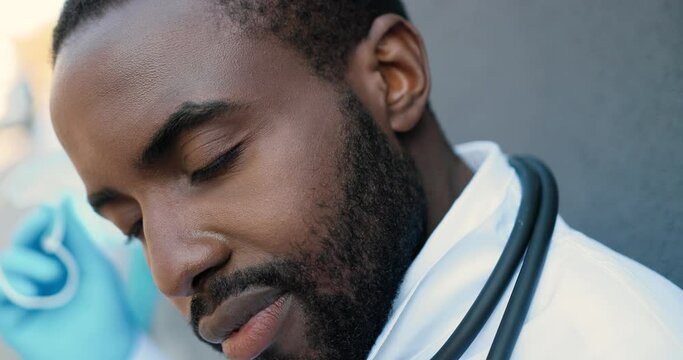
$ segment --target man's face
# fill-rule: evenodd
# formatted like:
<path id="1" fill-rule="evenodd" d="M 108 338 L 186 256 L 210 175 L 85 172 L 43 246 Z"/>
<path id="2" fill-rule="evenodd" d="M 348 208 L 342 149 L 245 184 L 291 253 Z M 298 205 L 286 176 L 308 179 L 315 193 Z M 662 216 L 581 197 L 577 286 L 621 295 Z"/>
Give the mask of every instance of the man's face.
<path id="1" fill-rule="evenodd" d="M 156 284 L 191 321 L 199 337 L 220 347 L 231 358 L 354 358 L 364 358 L 384 325 L 403 274 L 422 243 L 425 214 L 424 196 L 411 162 L 385 135 L 348 88 L 326 82 L 315 76 L 300 55 L 269 36 L 247 37 L 203 2 L 139 0 L 109 11 L 103 18 L 83 27 L 71 36 L 57 59 L 51 110 L 56 131 L 83 180 L 97 210 L 126 233 L 139 233 Z"/>

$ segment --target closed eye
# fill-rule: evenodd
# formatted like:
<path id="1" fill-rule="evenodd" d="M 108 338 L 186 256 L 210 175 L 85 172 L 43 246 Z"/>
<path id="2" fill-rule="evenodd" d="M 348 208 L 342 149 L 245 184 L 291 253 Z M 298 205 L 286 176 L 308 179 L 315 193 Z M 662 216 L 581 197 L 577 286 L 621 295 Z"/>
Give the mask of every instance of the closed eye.
<path id="1" fill-rule="evenodd" d="M 235 166 L 244 149 L 244 142 L 241 142 L 219 156 L 203 168 L 192 172 L 190 181 L 194 185 L 213 178 L 226 172 Z"/>

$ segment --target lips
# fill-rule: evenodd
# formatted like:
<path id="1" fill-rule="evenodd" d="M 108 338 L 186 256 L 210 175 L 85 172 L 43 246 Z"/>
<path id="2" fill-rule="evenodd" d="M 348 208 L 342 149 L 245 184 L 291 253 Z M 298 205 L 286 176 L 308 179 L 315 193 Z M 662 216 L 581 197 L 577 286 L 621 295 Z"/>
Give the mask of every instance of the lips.
<path id="1" fill-rule="evenodd" d="M 199 334 L 208 342 L 215 344 L 222 344 L 223 352 L 231 359 L 251 359 L 257 356 L 271 344 L 278 332 L 289 304 L 289 296 L 280 290 L 271 288 L 260 288 L 245 292 L 236 297 L 229 298 L 219 305 L 212 314 L 201 319 L 198 325 Z"/>

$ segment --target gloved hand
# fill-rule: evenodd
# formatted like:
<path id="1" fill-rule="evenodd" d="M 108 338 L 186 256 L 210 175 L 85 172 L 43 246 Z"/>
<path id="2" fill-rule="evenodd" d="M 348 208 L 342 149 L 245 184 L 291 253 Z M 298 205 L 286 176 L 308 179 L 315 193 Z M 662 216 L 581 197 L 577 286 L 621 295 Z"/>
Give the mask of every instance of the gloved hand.
<path id="1" fill-rule="evenodd" d="M 41 240 L 51 229 L 56 211 L 61 211 L 65 221 L 64 246 L 74 257 L 79 267 L 80 281 L 74 298 L 62 307 L 50 310 L 27 310 L 11 303 L 0 290 L 0 336 L 26 360 L 99 359 L 123 360 L 129 358 L 140 332 L 126 303 L 122 282 L 114 268 L 95 246 L 76 215 L 74 202 L 65 199 L 58 209 L 41 208 L 24 222 L 14 237 L 11 248 L 0 257 L 0 265 L 15 289 L 26 295 L 50 295 L 62 288 L 66 278 L 66 269 L 56 258 L 41 251 Z"/>

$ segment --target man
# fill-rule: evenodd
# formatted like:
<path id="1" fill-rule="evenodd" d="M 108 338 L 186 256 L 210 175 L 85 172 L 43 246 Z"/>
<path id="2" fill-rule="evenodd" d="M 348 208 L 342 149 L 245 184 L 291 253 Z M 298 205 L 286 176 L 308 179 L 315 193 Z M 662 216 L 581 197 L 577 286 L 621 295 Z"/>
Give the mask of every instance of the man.
<path id="1" fill-rule="evenodd" d="M 141 240 L 157 286 L 191 322 L 198 336 L 232 359 L 430 359 L 443 345 L 464 316 L 492 270 L 510 234 L 520 204 L 521 188 L 516 174 L 495 144 L 473 142 L 451 150 L 429 106 L 430 74 L 424 44 L 398 1 L 171 0 L 92 1 L 67 1 L 54 35 L 55 75 L 51 111 L 56 131 L 85 184 L 93 207 L 132 238 Z M 559 218 L 540 282 L 512 357 L 527 359 L 568 358 L 679 358 L 683 353 L 683 292 L 665 279 L 568 228 Z M 486 356 L 510 295 L 509 289 L 463 358 L 476 359 Z"/>

